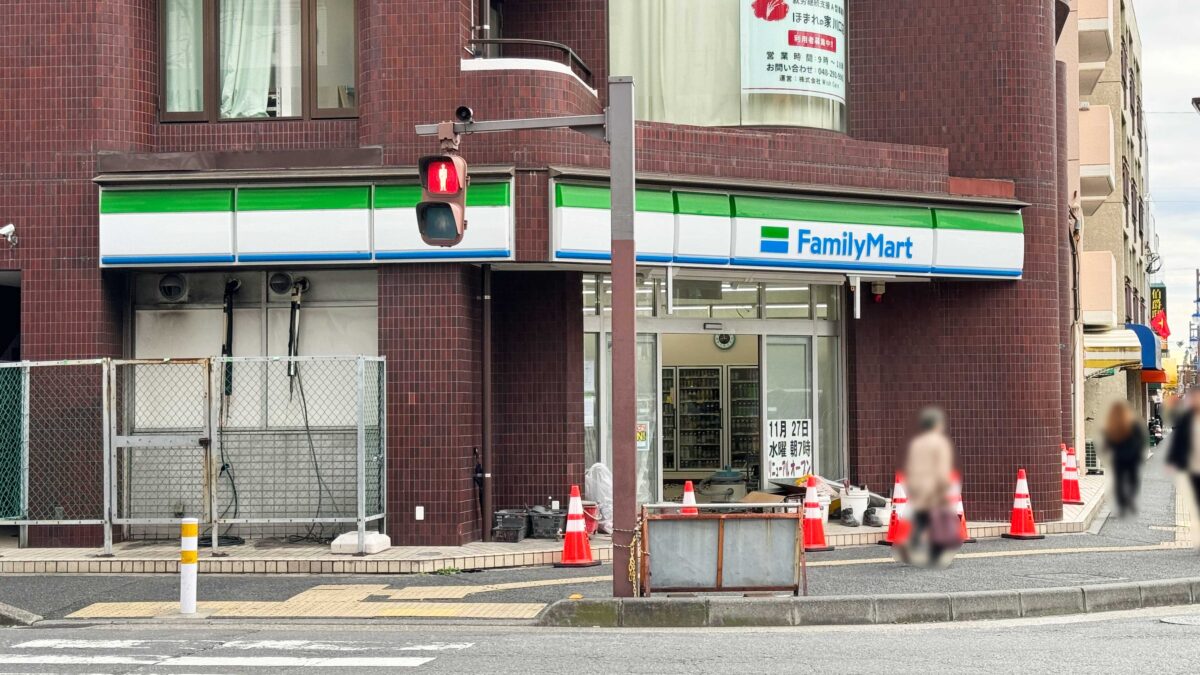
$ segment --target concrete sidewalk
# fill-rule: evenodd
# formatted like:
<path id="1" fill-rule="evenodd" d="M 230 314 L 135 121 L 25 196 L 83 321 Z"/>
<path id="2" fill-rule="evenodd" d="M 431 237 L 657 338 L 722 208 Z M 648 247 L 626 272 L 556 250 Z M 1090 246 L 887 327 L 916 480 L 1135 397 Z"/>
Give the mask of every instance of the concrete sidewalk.
<path id="1" fill-rule="evenodd" d="M 393 574 L 432 573 L 440 570 L 488 569 L 552 565 L 561 559 L 561 542 L 555 540 L 527 539 L 515 544 L 478 542 L 456 547 L 395 547 L 378 554 L 363 557 L 331 554 L 327 545 L 264 540 L 220 548 L 221 557 L 214 557 L 210 549 L 201 546 L 200 574 Z M 115 544 L 113 557 L 101 557 L 97 549 L 61 548 L 21 549 L 0 544 L 0 574 L 26 574 L 87 573 L 116 574 L 177 573 L 178 569 L 178 541 L 139 541 Z M 1037 525 L 1044 535 L 1087 532 L 1104 501 L 1105 479 L 1099 475 L 1081 478 L 1081 490 L 1085 504 L 1065 506 L 1063 520 Z M 873 544 L 883 539 L 887 528 L 850 528 L 831 522 L 827 529 L 827 542 L 835 548 Z M 969 533 L 976 538 L 994 538 L 1008 530 L 1007 522 L 969 522 Z M 602 561 L 612 560 L 611 538 L 601 535 L 592 538 L 593 558 Z"/>
<path id="2" fill-rule="evenodd" d="M 364 557 L 332 554 L 328 545 L 303 543 L 295 544 L 275 540 L 249 541 L 243 545 L 221 547 L 221 557 L 213 557 L 211 549 L 201 547 L 198 571 L 202 574 L 401 574 L 431 573 L 443 570 L 468 570 L 551 565 L 561 560 L 562 542 L 550 539 L 527 539 L 518 543 L 492 543 L 478 542 L 456 547 L 394 547 L 380 553 Z M 97 549 L 60 548 L 0 548 L 0 574 L 136 574 L 157 573 L 172 574 L 178 572 L 179 542 L 156 541 L 115 543 L 113 557 L 102 557 Z M 591 538 L 594 559 L 611 561 L 611 537 L 598 535 Z"/>

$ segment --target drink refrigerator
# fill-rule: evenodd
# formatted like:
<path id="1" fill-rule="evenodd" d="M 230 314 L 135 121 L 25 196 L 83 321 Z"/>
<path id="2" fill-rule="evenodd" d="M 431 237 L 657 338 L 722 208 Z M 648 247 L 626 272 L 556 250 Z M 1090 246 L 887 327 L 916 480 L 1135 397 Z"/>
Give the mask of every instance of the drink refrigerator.
<path id="1" fill-rule="evenodd" d="M 757 485 L 760 473 L 761 453 L 761 402 L 760 371 L 757 366 L 680 367 L 662 368 L 663 414 L 663 470 L 665 479 L 702 479 L 727 466 L 746 475 L 750 485 Z"/>

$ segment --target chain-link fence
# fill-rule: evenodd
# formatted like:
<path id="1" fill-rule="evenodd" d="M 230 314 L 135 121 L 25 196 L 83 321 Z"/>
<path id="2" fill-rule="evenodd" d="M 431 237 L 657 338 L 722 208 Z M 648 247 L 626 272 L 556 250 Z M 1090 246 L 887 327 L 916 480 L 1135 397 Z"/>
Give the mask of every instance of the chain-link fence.
<path id="1" fill-rule="evenodd" d="M 190 360 L 112 361 L 111 371 L 114 420 L 112 432 L 113 466 L 116 487 L 113 509 L 113 522 L 124 527 L 122 534 L 127 539 L 177 537 L 176 523 L 183 517 L 195 517 L 206 523 L 211 520 L 211 488 L 208 445 L 210 437 L 210 383 L 211 363 L 204 359 Z"/>
<path id="2" fill-rule="evenodd" d="M 207 526 L 206 536 L 214 548 L 251 537 L 324 542 L 345 531 L 364 533 L 373 522 L 382 529 L 386 499 L 385 363 L 373 357 L 300 357 L 139 361 L 119 360 L 0 364 L 0 524 L 39 525 L 87 524 L 104 526 L 106 551 L 110 550 L 113 524 L 123 539 L 177 539 L 179 518 L 196 517 Z"/>
<path id="3" fill-rule="evenodd" d="M 78 361 L 0 363 L 0 523 L 22 525 L 105 525 L 106 551 L 110 543 L 106 504 L 110 487 L 107 469 L 109 416 L 106 360 Z"/>
<path id="4" fill-rule="evenodd" d="M 285 537 L 290 540 L 325 541 L 352 528 L 364 531 L 368 523 L 381 520 L 384 512 L 383 360 L 377 358 L 300 357 L 292 358 L 215 358 L 213 386 L 217 400 L 216 469 L 216 521 L 223 537 Z"/>

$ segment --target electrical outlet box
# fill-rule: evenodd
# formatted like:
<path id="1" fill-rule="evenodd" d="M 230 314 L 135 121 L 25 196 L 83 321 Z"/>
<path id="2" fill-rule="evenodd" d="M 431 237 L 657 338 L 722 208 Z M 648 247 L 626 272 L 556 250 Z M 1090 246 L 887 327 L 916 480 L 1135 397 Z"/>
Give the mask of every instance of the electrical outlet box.
<path id="1" fill-rule="evenodd" d="M 423 521 L 425 517 L 425 510 L 424 506 L 415 506 L 415 520 L 419 521 Z"/>

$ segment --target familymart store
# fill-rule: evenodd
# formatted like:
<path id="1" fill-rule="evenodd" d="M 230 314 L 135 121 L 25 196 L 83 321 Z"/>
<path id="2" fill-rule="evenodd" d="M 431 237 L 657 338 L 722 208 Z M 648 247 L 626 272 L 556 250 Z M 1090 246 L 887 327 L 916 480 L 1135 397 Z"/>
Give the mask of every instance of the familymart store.
<path id="1" fill-rule="evenodd" d="M 636 207 L 637 285 L 637 457 L 640 500 L 677 499 L 685 479 L 700 483 L 700 501 L 735 501 L 748 491 L 774 488 L 812 471 L 832 480 L 848 476 L 846 374 L 850 368 L 845 341 L 847 322 L 854 321 L 859 304 L 884 295 L 888 284 L 964 280 L 1016 280 L 1022 275 L 1024 241 L 1021 217 L 1015 205 L 948 204 L 807 198 L 661 187 L 638 190 Z M 553 186 L 551 257 L 556 263 L 595 266 L 583 276 L 585 465 L 611 458 L 609 388 L 613 375 L 610 367 L 611 293 L 604 265 L 609 259 L 609 194 L 605 186 L 561 181 Z"/>

